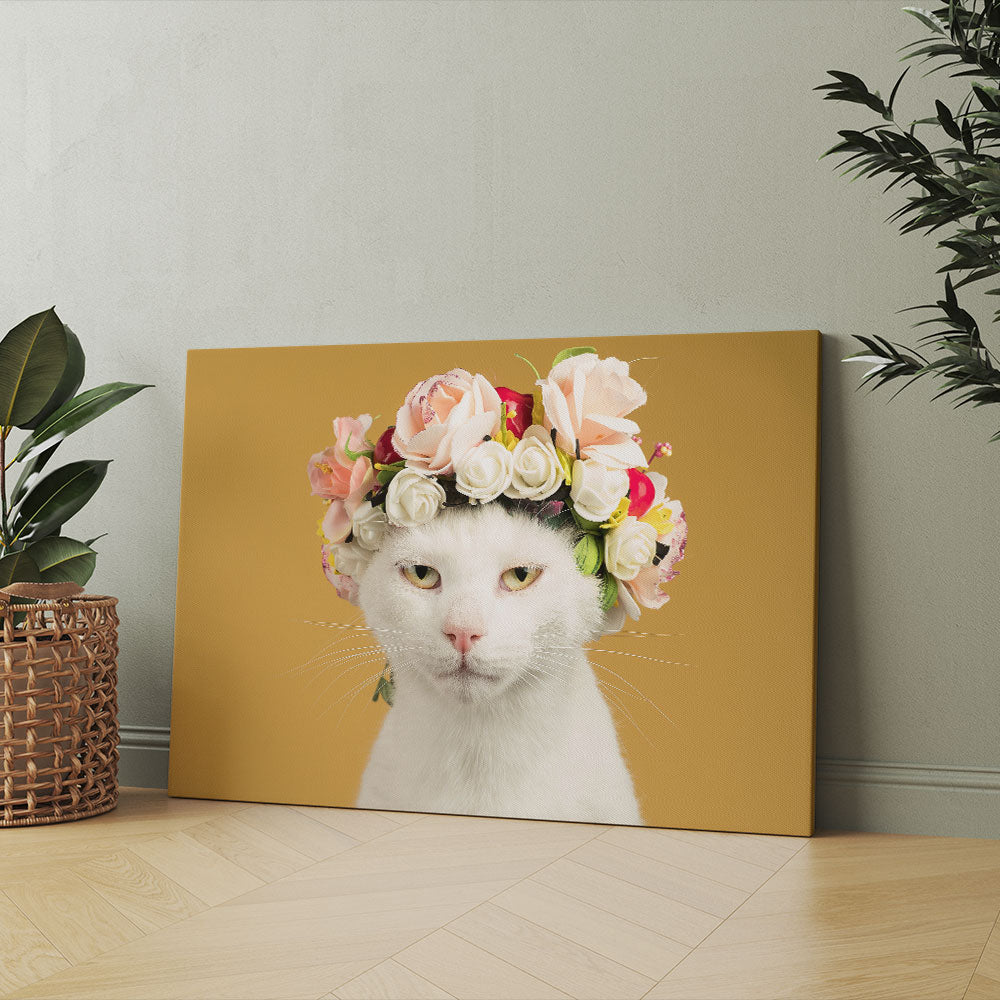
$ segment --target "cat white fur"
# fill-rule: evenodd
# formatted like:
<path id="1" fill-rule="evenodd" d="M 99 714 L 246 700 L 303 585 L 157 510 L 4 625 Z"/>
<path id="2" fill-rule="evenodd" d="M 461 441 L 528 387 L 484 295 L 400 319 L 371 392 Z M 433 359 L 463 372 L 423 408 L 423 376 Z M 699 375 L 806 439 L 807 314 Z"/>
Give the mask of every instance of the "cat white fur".
<path id="1" fill-rule="evenodd" d="M 620 749 L 616 729 L 581 645 L 604 631 L 596 578 L 582 575 L 575 566 L 571 537 L 529 516 L 492 503 L 446 510 L 426 525 L 411 529 L 391 528 L 359 582 L 359 603 L 368 624 L 386 650 L 395 684 L 394 703 L 374 744 L 356 803 L 358 807 L 625 824 L 642 823 L 632 780 Z M 540 576 L 524 590 L 506 591 L 500 582 L 502 572 L 517 566 L 542 567 Z M 433 567 L 440 575 L 440 586 L 425 591 L 407 580 L 399 567 L 414 564 Z M 446 631 L 464 630 L 476 636 L 463 658 Z"/>

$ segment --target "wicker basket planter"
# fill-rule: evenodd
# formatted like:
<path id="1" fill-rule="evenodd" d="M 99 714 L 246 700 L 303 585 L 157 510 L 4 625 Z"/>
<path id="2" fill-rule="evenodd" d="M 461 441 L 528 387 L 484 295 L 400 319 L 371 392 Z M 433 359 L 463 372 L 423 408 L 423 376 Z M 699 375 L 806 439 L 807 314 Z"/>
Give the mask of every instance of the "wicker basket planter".
<path id="1" fill-rule="evenodd" d="M 107 812 L 116 806 L 118 797 L 117 630 L 116 598 L 80 594 L 75 584 L 32 585 L 20 583 L 0 592 L 0 828 L 71 821 Z M 17 604 L 17 597 L 36 596 L 46 603 Z"/>

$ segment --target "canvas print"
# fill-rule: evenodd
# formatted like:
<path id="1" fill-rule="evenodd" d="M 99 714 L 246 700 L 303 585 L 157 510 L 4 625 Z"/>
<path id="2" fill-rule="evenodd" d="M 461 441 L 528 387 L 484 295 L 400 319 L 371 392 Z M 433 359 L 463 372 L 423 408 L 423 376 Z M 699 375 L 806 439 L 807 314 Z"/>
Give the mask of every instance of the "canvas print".
<path id="1" fill-rule="evenodd" d="M 172 794 L 500 817 L 811 833 L 814 692 L 817 333 L 768 334 L 603 338 L 587 344 L 535 341 L 191 352 L 186 419 L 171 771 Z M 252 467 L 264 476 L 224 499 L 204 473 L 214 460 L 224 483 Z M 265 388 L 275 414 L 264 435 L 239 412 Z M 268 595 L 250 635 L 236 607 L 262 588 Z M 720 368 L 702 367 L 726 346 L 735 354 Z M 235 564 L 212 558 L 243 539 Z M 206 730 L 206 693 L 219 723 Z M 735 462 L 731 437 L 744 446 Z"/>

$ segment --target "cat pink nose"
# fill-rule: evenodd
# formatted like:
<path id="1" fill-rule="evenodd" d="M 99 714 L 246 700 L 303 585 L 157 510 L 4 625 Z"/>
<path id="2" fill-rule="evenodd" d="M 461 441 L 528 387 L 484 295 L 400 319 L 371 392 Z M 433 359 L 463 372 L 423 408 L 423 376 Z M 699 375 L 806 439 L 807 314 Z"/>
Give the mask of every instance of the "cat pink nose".
<path id="1" fill-rule="evenodd" d="M 443 631 L 457 651 L 464 655 L 470 651 L 474 642 L 482 638 L 482 634 L 469 629 L 462 628 L 454 626 L 446 626 Z"/>

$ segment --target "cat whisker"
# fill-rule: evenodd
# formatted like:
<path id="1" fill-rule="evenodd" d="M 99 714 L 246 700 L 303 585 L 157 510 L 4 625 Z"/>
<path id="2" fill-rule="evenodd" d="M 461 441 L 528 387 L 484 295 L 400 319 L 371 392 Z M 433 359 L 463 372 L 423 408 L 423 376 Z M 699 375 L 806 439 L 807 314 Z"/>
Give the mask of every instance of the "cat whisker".
<path id="1" fill-rule="evenodd" d="M 311 664 L 320 659 L 334 648 L 341 640 L 338 638 L 327 644 L 322 647 L 319 653 L 300 664 L 289 667 L 280 672 L 280 676 L 296 672 L 307 667 Z"/>
<path id="2" fill-rule="evenodd" d="M 625 630 L 614 633 L 609 633 L 609 635 L 620 636 L 649 637 L 664 638 L 685 637 L 685 633 L 659 633 Z"/>
<path id="3" fill-rule="evenodd" d="M 320 714 L 317 718 L 321 718 L 325 715 L 334 707 L 349 696 L 358 692 L 381 676 L 385 668 L 384 665 L 380 670 L 370 675 L 329 704 Z"/>
<path id="4" fill-rule="evenodd" d="M 660 658 L 631 653 L 627 651 L 616 650 L 598 647 L 588 647 L 584 646 L 584 652 L 592 652 L 624 656 L 637 659 L 669 665 L 673 665 L 689 667 L 694 665 L 689 663 L 680 661 L 670 661 Z M 573 650 L 581 648 L 576 646 L 566 646 L 564 647 L 549 647 L 555 649 L 560 649 Z"/>
<path id="5" fill-rule="evenodd" d="M 664 719 L 672 725 L 676 726 L 676 723 L 658 706 L 654 700 L 650 698 L 630 681 L 615 671 L 605 665 L 595 660 L 591 660 L 592 665 L 609 673 L 616 677 L 634 691 L 636 697 L 648 704 Z"/>
<path id="6" fill-rule="evenodd" d="M 335 622 L 324 622 L 313 620 L 301 620 L 303 623 L 325 628 L 361 631 L 371 633 L 376 635 L 383 634 L 411 634 L 411 630 L 399 629 L 393 629 L 380 626 L 373 627 L 366 625 L 361 625 L 350 623 L 347 624 Z"/>
<path id="7" fill-rule="evenodd" d="M 308 660 L 298 665 L 286 669 L 282 673 L 286 675 L 297 673 L 312 667 L 319 669 L 337 662 L 341 654 L 345 654 L 344 659 L 349 654 L 359 651 L 375 650 L 380 647 L 372 645 L 361 647 L 350 647 L 346 649 L 332 649 L 328 647 Z"/>
<path id="8" fill-rule="evenodd" d="M 307 663 L 285 671 L 286 674 L 300 673 L 306 670 L 315 671 L 318 676 L 342 663 L 370 654 L 381 656 L 385 654 L 387 648 L 380 645 L 373 645 L 362 647 L 356 647 L 352 650 L 335 650 L 316 657 Z M 388 651 L 405 651 L 407 647 L 388 647 Z"/>
<path id="9" fill-rule="evenodd" d="M 588 647 L 588 651 L 604 654 L 608 654 L 617 655 L 669 665 L 674 665 L 686 667 L 694 666 L 690 663 L 679 661 L 669 661 L 664 659 L 631 653 L 626 651 L 608 649 L 606 648 Z"/>
<path id="10" fill-rule="evenodd" d="M 375 662 L 382 661 L 384 670 L 384 658 L 381 656 L 370 656 L 349 666 L 334 677 L 330 679 L 318 696 L 316 700 L 321 700 L 332 687 L 336 684 L 339 679 L 356 670 L 361 669 Z M 307 684 L 307 686 L 311 685 L 317 678 L 315 675 Z"/>
<path id="11" fill-rule="evenodd" d="M 653 750 L 658 749 L 645 732 L 638 724 L 634 718 L 616 697 L 609 692 L 605 691 L 604 694 L 614 705 L 617 710 L 626 718 Z"/>

